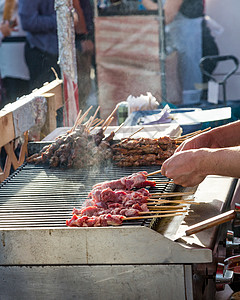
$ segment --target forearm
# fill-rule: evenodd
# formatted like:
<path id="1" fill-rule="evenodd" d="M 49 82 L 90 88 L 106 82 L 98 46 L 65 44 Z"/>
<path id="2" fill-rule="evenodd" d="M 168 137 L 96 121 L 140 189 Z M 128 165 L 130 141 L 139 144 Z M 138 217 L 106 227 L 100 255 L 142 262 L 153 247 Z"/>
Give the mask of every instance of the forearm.
<path id="1" fill-rule="evenodd" d="M 205 161 L 205 166 L 206 170 L 205 175 L 217 175 L 233 177 L 240 178 L 240 145 L 235 147 L 224 148 L 218 149 L 212 149 L 207 153 L 207 157 Z M 204 170 L 202 170 L 202 173 L 204 173 Z"/>
<path id="2" fill-rule="evenodd" d="M 211 135 L 218 143 L 220 147 L 226 147 L 239 146 L 240 144 L 240 121 L 235 121 L 237 122 L 230 123 L 226 125 L 212 129 L 210 132 L 206 133 L 207 135 Z"/>

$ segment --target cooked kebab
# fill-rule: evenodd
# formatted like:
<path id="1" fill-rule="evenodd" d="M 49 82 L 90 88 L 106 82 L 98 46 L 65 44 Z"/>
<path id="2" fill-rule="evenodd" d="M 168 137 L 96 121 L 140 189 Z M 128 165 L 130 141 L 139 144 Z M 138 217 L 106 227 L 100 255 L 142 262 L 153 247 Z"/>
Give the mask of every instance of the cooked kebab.
<path id="1" fill-rule="evenodd" d="M 169 137 L 165 136 L 166 137 L 161 137 L 157 139 L 145 138 L 132 139 L 132 138 L 128 139 L 124 139 L 120 142 L 116 144 L 112 145 L 113 154 L 113 159 L 117 165 L 122 167 L 131 166 L 156 165 L 162 165 L 163 162 L 173 154 L 177 147 L 176 142 Z"/>
<path id="2" fill-rule="evenodd" d="M 63 135 L 56 138 L 54 142 L 46 146 L 37 154 L 33 155 L 27 159 L 28 162 L 37 164 L 40 163 L 48 163 L 51 167 L 72 168 L 78 168 L 100 164 L 108 159 L 112 159 L 112 151 L 109 142 L 104 139 L 105 138 L 102 127 L 95 134 L 91 134 L 84 125 L 81 125 L 73 131 L 70 131 Z"/>

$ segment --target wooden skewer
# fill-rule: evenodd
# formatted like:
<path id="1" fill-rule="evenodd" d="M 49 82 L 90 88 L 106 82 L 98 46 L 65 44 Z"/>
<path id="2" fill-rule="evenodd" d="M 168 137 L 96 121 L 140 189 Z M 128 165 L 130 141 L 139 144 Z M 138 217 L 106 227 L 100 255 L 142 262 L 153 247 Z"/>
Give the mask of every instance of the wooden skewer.
<path id="1" fill-rule="evenodd" d="M 124 121 L 114 132 L 116 134 L 124 125 Z"/>
<path id="2" fill-rule="evenodd" d="M 170 202 L 175 203 L 177 203 L 181 201 L 182 202 L 186 202 L 193 201 L 194 198 L 187 199 L 175 200 L 171 200 L 159 198 L 148 198 L 148 202 L 153 202 L 166 203 Z"/>
<path id="3" fill-rule="evenodd" d="M 142 127 L 140 128 L 129 136 L 129 137 L 122 140 L 121 139 L 121 143 L 127 140 L 140 131 L 144 129 L 144 127 Z"/>
<path id="4" fill-rule="evenodd" d="M 93 125 L 95 126 L 91 128 L 90 131 L 94 130 L 95 128 L 101 125 L 104 121 L 105 120 L 100 120 L 97 124 Z"/>
<path id="5" fill-rule="evenodd" d="M 100 106 L 98 106 L 93 116 L 93 122 L 94 120 L 95 119 L 98 112 L 100 108 Z M 89 126 L 92 126 L 92 122 L 91 125 Z"/>
<path id="6" fill-rule="evenodd" d="M 156 184 L 171 184 L 169 183 L 174 184 L 174 181 L 170 180 L 172 181 L 155 181 Z"/>
<path id="7" fill-rule="evenodd" d="M 140 128 L 130 135 L 128 138 L 130 138 L 137 133 L 144 129 L 144 127 L 142 127 Z"/>
<path id="8" fill-rule="evenodd" d="M 118 108 L 118 105 L 116 105 L 116 106 L 112 112 L 107 118 L 102 125 L 102 128 L 106 125 L 110 118 L 111 118 Z"/>
<path id="9" fill-rule="evenodd" d="M 149 200 L 148 201 L 148 205 L 152 205 L 154 204 L 159 205 L 171 203 L 180 204 L 199 203 L 192 200 L 193 199 L 187 200 L 167 200 L 155 199 L 151 199 Z"/>
<path id="10" fill-rule="evenodd" d="M 88 109 L 82 116 L 79 120 L 77 124 L 77 125 L 81 125 L 81 123 L 82 123 L 84 119 L 87 115 L 93 106 L 90 106 Z"/>
<path id="11" fill-rule="evenodd" d="M 181 136 L 180 137 L 175 139 L 175 141 L 178 141 L 185 140 L 192 137 L 202 133 L 211 129 L 211 127 L 209 127 L 202 130 L 199 130 L 185 135 Z"/>
<path id="12" fill-rule="evenodd" d="M 182 139 L 189 138 L 189 136 L 191 136 L 195 134 L 197 134 L 201 132 L 201 130 L 197 130 L 199 131 L 192 132 L 179 137 L 174 139 L 174 140 L 178 140 Z"/>
<path id="13" fill-rule="evenodd" d="M 113 120 L 114 118 L 115 117 L 111 117 L 108 121 L 105 126 L 105 129 L 103 129 L 103 133 L 104 133 Z"/>
<path id="14" fill-rule="evenodd" d="M 92 121 L 91 125 L 92 127 L 98 123 L 101 119 L 97 118 L 96 119 Z"/>
<path id="15" fill-rule="evenodd" d="M 76 127 L 82 112 L 82 110 L 80 110 L 78 114 L 75 122 L 73 126 L 70 131 L 70 132 L 74 131 Z"/>
<path id="16" fill-rule="evenodd" d="M 170 197 L 181 196 L 192 195 L 195 193 L 193 192 L 173 192 L 171 193 L 163 192 L 161 193 L 151 193 L 150 195 L 151 197 L 158 196 L 163 196 Z"/>
<path id="17" fill-rule="evenodd" d="M 182 213 L 172 213 L 168 214 L 158 215 L 147 216 L 143 216 L 131 217 L 127 217 L 122 220 L 134 220 L 143 219 L 156 218 L 171 217 L 183 215 Z"/>
<path id="18" fill-rule="evenodd" d="M 149 176 L 153 176 L 153 175 L 161 173 L 161 170 L 158 170 L 154 172 L 148 174 L 147 177 Z"/>
<path id="19" fill-rule="evenodd" d="M 156 213 L 161 214 L 169 213 L 169 211 L 170 210 L 164 210 L 166 211 L 162 210 L 158 210 L 160 211 L 155 211 L 149 212 L 151 211 L 147 212 L 139 212 L 138 214 L 140 215 L 152 213 L 152 214 Z M 173 213 L 177 213 L 181 212 L 182 213 L 190 211 L 188 210 L 171 210 L 170 212 Z"/>
<path id="20" fill-rule="evenodd" d="M 88 131 L 91 125 L 92 121 L 92 116 L 91 116 L 88 121 L 84 124 L 85 126 L 85 130 Z"/>
<path id="21" fill-rule="evenodd" d="M 152 203 L 147 204 L 148 209 L 152 210 L 153 209 L 157 209 L 161 207 L 161 208 L 166 206 L 164 205 L 167 204 L 171 204 L 168 202 L 164 202 L 160 203 L 156 202 L 152 202 Z M 177 204 L 176 207 L 178 207 L 179 204 L 182 204 L 185 206 L 191 204 L 197 205 L 201 203 L 197 202 L 177 202 L 179 203 L 174 203 Z M 174 207 L 176 206 L 175 205 L 172 206 Z M 173 203 L 172 201 L 172 204 L 175 204 Z"/>
<path id="22" fill-rule="evenodd" d="M 170 210 L 174 209 L 178 208 L 176 209 L 186 208 L 186 205 L 163 205 L 159 206 L 161 205 L 155 206 L 149 206 L 148 204 L 148 209 L 151 209 L 149 208 L 156 210 L 156 209 L 159 210 L 157 209 L 162 210 L 168 209 Z"/>

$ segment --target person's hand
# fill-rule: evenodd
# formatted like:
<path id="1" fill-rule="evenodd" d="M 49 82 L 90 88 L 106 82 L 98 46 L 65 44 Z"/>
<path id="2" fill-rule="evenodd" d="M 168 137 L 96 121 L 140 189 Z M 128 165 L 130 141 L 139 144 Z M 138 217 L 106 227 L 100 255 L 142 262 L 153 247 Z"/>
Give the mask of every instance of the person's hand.
<path id="1" fill-rule="evenodd" d="M 193 186 L 197 185 L 204 180 L 204 178 L 208 175 L 207 171 L 209 162 L 209 152 L 212 150 L 206 149 L 197 149 L 193 150 L 188 150 L 177 152 L 163 163 L 161 170 L 161 174 L 169 178 L 173 179 L 174 183 L 175 183 L 184 187 L 189 186 Z"/>
<path id="2" fill-rule="evenodd" d="M 6 37 L 10 35 L 12 34 L 10 33 L 14 30 L 13 29 L 10 25 L 8 21 L 6 21 L 0 25 L 0 29 L 4 37 Z"/>

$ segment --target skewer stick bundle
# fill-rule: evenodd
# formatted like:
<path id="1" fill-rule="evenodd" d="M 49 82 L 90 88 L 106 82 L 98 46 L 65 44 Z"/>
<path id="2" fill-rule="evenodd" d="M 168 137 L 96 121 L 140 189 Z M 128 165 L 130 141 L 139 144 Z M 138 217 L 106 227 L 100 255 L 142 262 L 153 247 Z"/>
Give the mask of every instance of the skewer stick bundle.
<path id="1" fill-rule="evenodd" d="M 211 129 L 211 127 L 208 127 L 208 128 L 201 130 L 200 130 L 190 133 L 187 134 L 179 137 L 174 140 L 178 143 L 180 143 L 184 141 L 189 138 L 191 138 L 198 135 Z"/>
<path id="2" fill-rule="evenodd" d="M 150 214 L 159 213 L 157 214 L 162 214 L 169 213 L 169 211 L 170 210 L 160 210 L 158 211 L 143 212 L 139 212 L 139 215 Z M 171 210 L 170 212 L 173 213 L 177 213 L 181 212 L 181 213 L 190 211 L 188 210 Z"/>
<path id="3" fill-rule="evenodd" d="M 92 108 L 94 106 L 90 106 L 88 109 L 82 116 L 78 121 L 77 123 L 77 127 L 79 125 L 81 125 L 81 123 L 82 123 L 84 119 Z"/>
<path id="4" fill-rule="evenodd" d="M 107 118 L 102 125 L 102 130 L 104 127 L 113 115 L 116 111 L 118 108 L 118 106 L 116 106 L 112 112 Z"/>
<path id="5" fill-rule="evenodd" d="M 152 206 L 148 205 L 149 210 L 165 210 L 169 209 L 170 210 L 174 209 L 178 208 L 176 209 L 186 208 L 186 205 L 162 205 Z"/>
<path id="6" fill-rule="evenodd" d="M 169 214 L 157 215 L 147 216 L 143 216 L 131 217 L 127 217 L 123 219 L 125 220 L 138 220 L 142 219 L 157 218 L 169 217 L 173 217 L 183 215 L 182 213 L 171 213 Z"/>
<path id="7" fill-rule="evenodd" d="M 74 131 L 77 125 L 81 115 L 82 111 L 81 109 L 78 114 L 75 122 L 73 126 L 70 131 L 70 132 Z"/>
<path id="8" fill-rule="evenodd" d="M 103 132 L 105 132 L 108 127 L 111 123 L 113 121 L 114 117 L 111 117 L 107 122 L 105 125 L 105 129 L 104 127 Z M 102 127 L 103 129 L 103 126 Z"/>
<path id="9" fill-rule="evenodd" d="M 94 126 L 94 127 L 91 128 L 90 131 L 94 130 L 95 128 L 101 125 L 104 121 L 105 120 L 101 120 L 97 122 Z"/>
<path id="10" fill-rule="evenodd" d="M 160 196 L 168 197 L 172 197 L 185 196 L 192 195 L 195 193 L 193 192 L 173 192 L 171 193 L 164 192 L 160 193 L 154 193 L 150 194 L 151 198 L 159 197 Z"/>

